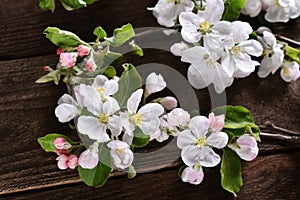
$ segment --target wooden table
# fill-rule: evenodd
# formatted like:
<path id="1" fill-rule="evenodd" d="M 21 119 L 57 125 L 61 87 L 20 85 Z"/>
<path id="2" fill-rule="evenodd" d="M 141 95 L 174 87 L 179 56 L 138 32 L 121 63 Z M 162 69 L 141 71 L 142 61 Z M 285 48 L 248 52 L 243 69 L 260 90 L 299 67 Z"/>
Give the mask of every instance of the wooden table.
<path id="1" fill-rule="evenodd" d="M 47 26 L 54 26 L 75 32 L 84 40 L 89 41 L 93 40 L 92 30 L 99 24 L 111 34 L 113 29 L 129 22 L 135 27 L 157 26 L 156 20 L 146 8 L 154 6 L 157 0 L 140 1 L 130 0 L 117 1 L 101 0 L 87 8 L 72 12 L 65 11 L 59 4 L 54 13 L 42 11 L 38 6 L 38 0 L 1 0 L 0 9 L 0 116 L 0 149 L 0 199 L 94 199 L 98 198 L 109 199 L 233 199 L 232 195 L 221 188 L 219 169 L 215 168 L 206 173 L 204 182 L 199 187 L 184 183 L 177 177 L 177 171 L 181 162 L 177 160 L 166 164 L 159 164 L 165 158 L 159 155 L 154 159 L 158 164 L 151 166 L 151 162 L 141 164 L 140 169 L 155 170 L 151 172 L 138 174 L 133 180 L 128 180 L 125 176 L 116 174 L 101 188 L 88 187 L 80 180 L 76 170 L 61 171 L 56 167 L 55 155 L 43 152 L 37 142 L 37 138 L 52 132 L 64 133 L 72 138 L 77 139 L 76 135 L 72 133 L 66 124 L 59 123 L 54 115 L 57 99 L 66 91 L 63 85 L 57 86 L 50 84 L 35 84 L 35 80 L 42 75 L 41 66 L 47 65 L 54 66 L 58 60 L 55 54 L 56 47 L 47 40 L 42 33 Z M 243 162 L 243 169 L 244 185 L 237 199 L 300 199 L 300 164 L 299 160 L 300 152 L 300 146 L 274 140 L 262 139 L 259 156 L 254 162 Z M 296 132 L 300 132 L 300 96 L 299 81 L 288 84 L 282 81 L 278 72 L 276 74 L 265 79 L 259 79 L 255 73 L 248 78 L 237 80 L 226 92 L 228 104 L 245 106 L 252 112 L 256 121 L 260 126 L 264 126 L 267 121 Z M 130 58 L 135 65 L 153 62 L 172 66 L 182 74 L 186 73 L 185 65 L 177 58 L 172 57 L 171 53 L 148 49 L 143 58 Z M 300 41 L 300 25 L 299 20 L 278 27 L 278 32 L 293 39 Z M 199 105 L 203 114 L 207 113 L 211 107 L 207 90 L 196 91 L 199 99 Z"/>

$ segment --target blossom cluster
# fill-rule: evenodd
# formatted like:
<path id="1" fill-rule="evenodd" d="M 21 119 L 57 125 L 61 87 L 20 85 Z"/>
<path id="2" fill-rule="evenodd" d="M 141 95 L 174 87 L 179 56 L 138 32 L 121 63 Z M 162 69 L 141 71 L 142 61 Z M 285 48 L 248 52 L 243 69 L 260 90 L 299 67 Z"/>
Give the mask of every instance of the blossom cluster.
<path id="1" fill-rule="evenodd" d="M 221 93 L 232 84 L 235 78 L 243 78 L 249 76 L 259 65 L 258 76 L 264 78 L 272 72 L 272 75 L 281 67 L 281 77 L 288 82 L 297 80 L 300 76 L 299 65 L 299 59 L 290 59 L 286 52 L 287 44 L 277 41 L 274 35 L 267 29 L 261 33 L 262 35 L 253 34 L 253 30 L 249 23 L 236 20 L 237 21 L 230 22 L 222 19 L 225 7 L 223 0 L 212 0 L 205 2 L 201 1 L 199 5 L 193 5 L 186 3 L 192 1 L 166 1 L 160 0 L 153 9 L 153 13 L 157 18 L 159 23 L 166 26 L 166 20 L 172 19 L 172 23 L 168 23 L 167 27 L 174 26 L 178 17 L 181 28 L 182 39 L 191 44 L 187 44 L 183 42 L 174 44 L 171 48 L 171 52 L 176 56 L 181 56 L 181 61 L 186 62 L 191 64 L 188 70 L 188 79 L 191 85 L 197 89 L 201 89 L 213 84 L 217 93 Z M 297 17 L 300 13 L 300 11 L 293 7 L 291 13 L 298 13 L 290 17 Z M 268 10 L 281 14 L 273 9 L 270 2 Z M 167 4 L 170 11 L 161 9 Z M 194 13 L 193 6 L 197 7 L 197 13 Z M 288 5 L 295 5 L 290 0 Z M 258 62 L 260 57 L 262 57 L 261 62 Z M 246 8 L 250 1 L 247 1 Z M 290 9 L 285 7 L 285 11 Z"/>

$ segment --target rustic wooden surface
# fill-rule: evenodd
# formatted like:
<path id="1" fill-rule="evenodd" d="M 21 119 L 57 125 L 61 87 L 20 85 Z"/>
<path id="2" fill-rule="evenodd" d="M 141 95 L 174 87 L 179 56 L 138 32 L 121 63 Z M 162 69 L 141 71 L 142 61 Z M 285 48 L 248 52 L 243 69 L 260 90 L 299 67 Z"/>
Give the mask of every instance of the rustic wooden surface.
<path id="1" fill-rule="evenodd" d="M 128 0 L 120 1 L 102 0 L 87 8 L 72 12 L 65 11 L 58 5 L 55 13 L 42 11 L 38 6 L 37 0 L 2 0 L 0 6 L 0 119 L 1 123 L 0 128 L 0 199 L 54 199 L 58 198 L 67 199 L 87 198 L 126 199 L 187 199 L 232 199 L 232 195 L 221 188 L 219 170 L 214 168 L 206 174 L 204 183 L 199 186 L 195 186 L 183 183 L 177 176 L 177 170 L 181 162 L 172 158 L 178 156 L 178 150 L 170 149 L 161 154 L 143 158 L 137 169 L 142 172 L 134 180 L 128 180 L 125 176 L 117 174 L 110 178 L 106 185 L 101 188 L 91 188 L 84 185 L 79 178 L 76 172 L 71 170 L 61 171 L 56 167 L 55 155 L 43 152 L 36 142 L 37 138 L 52 132 L 64 133 L 73 138 L 78 138 L 65 124 L 60 124 L 55 117 L 53 112 L 58 98 L 66 91 L 63 85 L 58 87 L 51 84 L 34 84 L 35 80 L 42 75 L 41 66 L 46 65 L 55 66 L 57 59 L 54 46 L 42 35 L 42 31 L 48 26 L 56 26 L 62 29 L 74 31 L 83 39 L 89 41 L 93 40 L 92 29 L 101 24 L 110 34 L 114 28 L 129 22 L 135 27 L 157 26 L 155 19 L 145 8 L 155 5 L 156 0 L 140 1 Z M 264 140 L 260 145 L 261 150 L 258 158 L 252 162 L 243 162 L 244 185 L 237 199 L 300 199 L 299 166 L 300 146 L 272 140 Z M 228 104 L 245 106 L 252 112 L 257 123 L 262 127 L 267 121 L 294 131 L 300 132 L 300 96 L 299 81 L 287 84 L 281 80 L 278 73 L 265 79 L 259 79 L 255 74 L 245 79 L 237 80 L 226 92 Z M 186 74 L 186 66 L 167 52 L 152 49 L 146 50 L 144 58 L 125 58 L 137 65 L 148 63 L 159 63 L 171 66 L 182 74 Z M 278 27 L 278 32 L 293 39 L 300 41 L 300 25 L 299 20 Z M 199 101 L 202 114 L 208 113 L 210 106 L 210 102 L 207 90 L 196 91 Z"/>

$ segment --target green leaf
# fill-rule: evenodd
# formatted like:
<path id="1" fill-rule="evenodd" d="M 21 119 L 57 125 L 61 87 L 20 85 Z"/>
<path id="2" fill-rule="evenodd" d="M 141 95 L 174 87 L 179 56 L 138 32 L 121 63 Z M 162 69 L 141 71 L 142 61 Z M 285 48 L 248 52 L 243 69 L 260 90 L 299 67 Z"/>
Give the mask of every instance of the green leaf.
<path id="1" fill-rule="evenodd" d="M 146 146 L 149 142 L 150 141 L 150 137 L 149 135 L 145 135 L 139 127 L 137 127 L 134 131 L 134 135 L 133 140 L 131 145 L 133 148 L 136 147 L 142 147 Z"/>
<path id="2" fill-rule="evenodd" d="M 118 92 L 114 95 L 114 98 L 118 101 L 121 108 L 126 108 L 128 99 L 131 95 L 134 92 L 138 89 L 142 87 L 142 80 L 139 74 L 136 70 L 134 66 L 131 64 L 123 64 L 124 71 L 121 76 L 119 80 L 119 88 Z"/>
<path id="3" fill-rule="evenodd" d="M 221 184 L 224 189 L 232 193 L 236 197 L 238 192 L 239 192 L 243 184 L 242 175 L 242 169 L 241 162 L 238 156 L 235 152 L 228 148 L 224 148 L 224 151 L 222 159 L 221 168 L 220 173 L 221 171 Z"/>
<path id="4" fill-rule="evenodd" d="M 44 10 L 51 10 L 53 13 L 55 9 L 55 0 L 39 0 L 39 4 L 40 8 L 42 8 Z"/>
<path id="5" fill-rule="evenodd" d="M 97 40 L 95 41 L 99 42 L 99 40 L 103 40 L 107 35 L 104 29 L 100 26 L 98 26 L 98 27 L 94 29 L 93 33 L 96 37 L 97 35 Z"/>
<path id="6" fill-rule="evenodd" d="M 183 171 L 187 166 L 186 165 L 182 165 L 179 169 L 177 174 L 180 179 L 182 176 Z"/>
<path id="7" fill-rule="evenodd" d="M 82 41 L 78 36 L 68 31 L 61 30 L 55 27 L 49 27 L 44 30 L 44 34 L 46 34 L 46 38 L 47 38 L 54 44 L 60 47 L 76 47 L 80 45 L 81 44 L 88 46 L 89 46 L 86 42 Z"/>
<path id="8" fill-rule="evenodd" d="M 255 124 L 254 120 L 249 110 L 244 107 L 240 106 L 226 106 L 222 107 L 218 107 L 212 111 L 216 114 L 215 115 L 225 114 L 225 121 L 224 128 L 223 130 L 230 135 L 234 137 L 238 137 L 242 135 L 247 131 L 251 134 L 256 138 L 256 140 L 260 141 L 259 134 L 260 134 L 260 130 L 258 126 L 256 125 Z M 232 139 L 231 137 L 230 140 Z"/>
<path id="9" fill-rule="evenodd" d="M 112 46 L 116 47 L 120 46 L 130 39 L 135 35 L 133 28 L 131 24 L 126 24 L 128 25 L 125 25 L 120 28 L 115 29 L 113 35 L 114 36 L 110 38 L 106 38 L 106 40 L 110 42 Z"/>
<path id="10" fill-rule="evenodd" d="M 46 136 L 39 138 L 38 137 L 38 142 L 44 151 L 49 152 L 55 152 L 55 147 L 53 143 L 53 142 L 56 138 L 61 137 L 65 138 L 69 143 L 72 143 L 72 141 L 67 137 L 61 134 L 58 134 L 54 133 L 52 134 L 47 134 Z"/>
<path id="11" fill-rule="evenodd" d="M 103 75 L 107 76 L 109 78 L 114 78 L 112 77 L 116 76 L 116 71 L 114 67 L 112 66 L 108 66 L 110 67 L 107 67 L 103 73 Z"/>
<path id="12" fill-rule="evenodd" d="M 110 174 L 112 169 L 111 166 L 111 157 L 107 148 L 104 148 L 104 144 L 101 144 L 99 148 L 99 160 L 98 164 L 95 168 L 91 169 L 85 169 L 80 166 L 78 166 L 78 171 L 81 178 L 88 186 L 94 186 L 99 187 L 105 184 L 105 183 L 109 177 Z"/>
<path id="13" fill-rule="evenodd" d="M 142 48 L 140 47 L 136 44 L 135 45 L 135 41 L 134 40 L 130 42 L 129 45 L 130 45 L 132 49 L 132 53 L 135 55 L 142 56 L 144 55 L 143 52 Z"/>
<path id="14" fill-rule="evenodd" d="M 106 66 L 106 67 L 110 65 L 113 66 L 117 65 L 119 61 L 123 56 L 122 54 L 114 52 L 108 51 L 105 56 L 104 59 L 104 66 Z"/>
<path id="15" fill-rule="evenodd" d="M 71 11 L 82 7 L 86 7 L 87 3 L 83 0 L 60 0 L 63 6 L 66 10 Z"/>
<path id="16" fill-rule="evenodd" d="M 88 5 L 91 4 L 92 4 L 96 1 L 98 0 L 84 0 Z"/>
<path id="17" fill-rule="evenodd" d="M 134 178 L 136 176 L 136 172 L 133 166 L 131 165 L 130 164 L 128 171 L 127 177 L 130 179 Z"/>
<path id="18" fill-rule="evenodd" d="M 44 83 L 53 81 L 56 85 L 58 85 L 61 75 L 60 70 L 58 69 L 51 71 L 47 74 L 43 76 L 37 80 L 36 79 L 36 83 Z"/>
<path id="19" fill-rule="evenodd" d="M 244 6 L 246 2 L 246 0 L 226 0 L 224 3 L 225 8 L 224 11 L 222 18 L 222 20 L 231 21 L 231 22 L 237 20 L 239 18 L 241 11 Z"/>
<path id="20" fill-rule="evenodd" d="M 290 46 L 285 46 L 285 55 L 288 61 L 289 60 L 295 61 L 299 63 L 300 63 L 299 56 L 300 58 L 300 50 L 294 48 Z"/>

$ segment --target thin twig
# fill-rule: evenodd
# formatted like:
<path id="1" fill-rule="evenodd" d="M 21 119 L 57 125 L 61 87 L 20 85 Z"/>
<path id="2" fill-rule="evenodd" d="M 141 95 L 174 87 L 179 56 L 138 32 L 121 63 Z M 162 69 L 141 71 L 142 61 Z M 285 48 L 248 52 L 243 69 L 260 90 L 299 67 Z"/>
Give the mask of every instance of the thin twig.
<path id="1" fill-rule="evenodd" d="M 296 41 L 290 38 L 277 34 L 275 34 L 276 38 L 284 42 L 295 45 L 296 46 L 300 46 L 300 42 L 298 41 Z"/>
<path id="2" fill-rule="evenodd" d="M 271 133 L 261 132 L 260 135 L 261 136 L 265 138 L 267 138 L 279 140 L 292 144 L 293 144 L 295 145 L 300 144 L 300 138 L 299 134 L 298 136 L 291 136 L 279 134 L 275 134 Z"/>
<path id="3" fill-rule="evenodd" d="M 266 122 L 265 125 L 272 128 L 274 130 L 282 132 L 288 134 L 296 136 L 300 136 L 300 133 L 290 130 L 277 126 L 270 122 Z"/>

